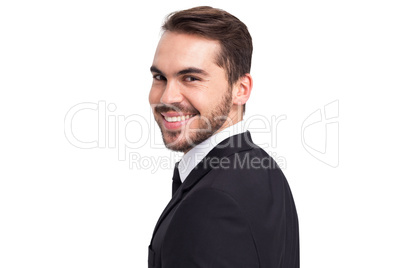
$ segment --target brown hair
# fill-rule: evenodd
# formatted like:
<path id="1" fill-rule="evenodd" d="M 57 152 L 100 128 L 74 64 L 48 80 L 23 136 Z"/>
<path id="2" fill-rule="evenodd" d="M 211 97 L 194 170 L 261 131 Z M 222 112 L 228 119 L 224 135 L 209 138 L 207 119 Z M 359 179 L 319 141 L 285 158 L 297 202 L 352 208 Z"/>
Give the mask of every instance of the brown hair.
<path id="1" fill-rule="evenodd" d="M 174 12 L 169 15 L 162 27 L 163 31 L 167 31 L 199 35 L 208 39 L 220 41 L 221 50 L 217 57 L 216 61 L 217 65 L 225 69 L 229 85 L 232 86 L 240 78 L 244 75 L 250 72 L 253 46 L 251 37 L 249 33 L 246 25 L 237 18 L 229 13 L 223 10 L 206 6 L 201 6 L 185 10 Z M 243 112 L 246 109 L 244 105 Z"/>

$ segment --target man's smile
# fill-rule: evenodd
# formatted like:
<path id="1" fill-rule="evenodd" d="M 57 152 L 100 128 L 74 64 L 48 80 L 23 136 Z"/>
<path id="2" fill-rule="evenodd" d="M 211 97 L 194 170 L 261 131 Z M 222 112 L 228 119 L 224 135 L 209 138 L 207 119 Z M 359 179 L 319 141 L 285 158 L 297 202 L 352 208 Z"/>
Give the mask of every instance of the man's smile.
<path id="1" fill-rule="evenodd" d="M 192 117 L 196 116 L 196 114 L 186 114 L 174 112 L 169 112 L 165 113 L 161 113 L 162 116 L 164 120 L 163 119 L 163 124 L 166 129 L 171 130 L 175 130 L 179 129 L 189 121 Z"/>

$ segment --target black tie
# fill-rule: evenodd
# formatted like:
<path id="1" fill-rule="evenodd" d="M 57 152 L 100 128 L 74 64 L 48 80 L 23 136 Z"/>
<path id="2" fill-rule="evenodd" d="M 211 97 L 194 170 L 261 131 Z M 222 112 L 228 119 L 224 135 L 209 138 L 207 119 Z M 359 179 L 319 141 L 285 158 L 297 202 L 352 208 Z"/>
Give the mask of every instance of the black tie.
<path id="1" fill-rule="evenodd" d="M 178 167 L 178 163 L 179 163 L 178 161 L 175 165 L 175 167 L 173 176 L 172 181 L 173 179 L 172 188 L 172 197 L 174 194 L 181 185 L 182 183 L 180 179 L 180 177 Z"/>

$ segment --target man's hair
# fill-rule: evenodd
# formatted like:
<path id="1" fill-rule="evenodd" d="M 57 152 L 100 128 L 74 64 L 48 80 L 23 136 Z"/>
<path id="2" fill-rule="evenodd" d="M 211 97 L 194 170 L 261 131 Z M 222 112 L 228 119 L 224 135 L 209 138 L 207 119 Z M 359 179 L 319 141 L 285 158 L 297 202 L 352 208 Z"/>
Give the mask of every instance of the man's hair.
<path id="1" fill-rule="evenodd" d="M 230 87 L 241 77 L 250 72 L 253 47 L 252 40 L 246 25 L 237 18 L 229 13 L 223 10 L 206 6 L 201 6 L 185 10 L 174 12 L 169 15 L 161 28 L 165 31 L 198 35 L 208 39 L 219 41 L 221 48 L 216 60 L 216 64 L 225 70 Z M 245 104 L 242 111 L 245 112 Z"/>

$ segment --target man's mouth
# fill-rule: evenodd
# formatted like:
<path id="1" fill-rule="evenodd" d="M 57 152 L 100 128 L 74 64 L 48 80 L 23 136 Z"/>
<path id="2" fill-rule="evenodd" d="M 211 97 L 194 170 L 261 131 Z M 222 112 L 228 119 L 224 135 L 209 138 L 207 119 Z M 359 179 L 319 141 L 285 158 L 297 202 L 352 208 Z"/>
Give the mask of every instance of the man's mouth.
<path id="1" fill-rule="evenodd" d="M 162 116 L 164 120 L 164 126 L 168 129 L 172 130 L 181 128 L 184 124 L 186 124 L 188 120 L 197 115 L 198 114 L 186 114 L 174 112 L 168 112 L 166 113 L 161 113 Z"/>
<path id="2" fill-rule="evenodd" d="M 163 116 L 166 121 L 171 122 L 177 122 L 184 121 L 196 115 L 185 115 L 187 116 L 181 115 L 183 116 L 172 116 L 174 117 Z"/>

